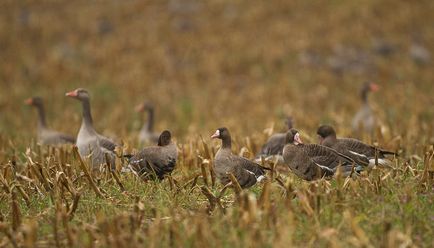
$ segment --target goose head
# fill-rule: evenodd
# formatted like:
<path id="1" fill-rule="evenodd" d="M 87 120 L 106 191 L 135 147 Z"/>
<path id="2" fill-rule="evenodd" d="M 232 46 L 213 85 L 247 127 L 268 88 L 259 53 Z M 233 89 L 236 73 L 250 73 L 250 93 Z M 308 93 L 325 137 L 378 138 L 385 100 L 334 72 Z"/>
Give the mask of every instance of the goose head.
<path id="1" fill-rule="evenodd" d="M 153 104 L 150 102 L 146 101 L 140 104 L 135 107 L 136 112 L 139 112 L 152 111 L 154 108 Z"/>
<path id="2" fill-rule="evenodd" d="M 26 105 L 38 107 L 38 106 L 42 106 L 43 102 L 42 98 L 38 97 L 33 97 L 26 99 L 24 102 Z"/>
<path id="3" fill-rule="evenodd" d="M 166 130 L 164 130 L 160 135 L 158 141 L 158 146 L 165 146 L 170 144 L 171 142 L 171 135 L 170 131 Z"/>
<path id="4" fill-rule="evenodd" d="M 291 144 L 296 145 L 303 144 L 302 140 L 301 140 L 299 132 L 295 129 L 291 128 L 286 134 L 286 142 L 287 144 Z"/>
<path id="5" fill-rule="evenodd" d="M 322 144 L 326 138 L 336 138 L 336 133 L 333 127 L 329 125 L 321 125 L 317 130 L 318 140 L 319 138 L 319 144 Z"/>
<path id="6" fill-rule="evenodd" d="M 88 91 L 82 88 L 78 88 L 74 90 L 66 93 L 65 96 L 71 97 L 78 100 L 82 101 L 87 100 L 89 100 L 90 97 Z"/>

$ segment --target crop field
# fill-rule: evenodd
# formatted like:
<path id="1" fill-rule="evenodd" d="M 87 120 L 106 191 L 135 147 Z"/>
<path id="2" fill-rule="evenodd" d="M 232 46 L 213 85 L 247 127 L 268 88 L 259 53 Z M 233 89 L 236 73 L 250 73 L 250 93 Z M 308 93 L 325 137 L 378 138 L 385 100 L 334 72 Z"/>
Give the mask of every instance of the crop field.
<path id="1" fill-rule="evenodd" d="M 345 1 L 212 0 L 122 1 L 7 1 L 0 2 L 0 247 L 434 247 L 434 1 L 375 0 Z M 222 186 L 213 169 L 214 157 L 222 142 L 209 138 L 219 127 L 228 127 L 232 136 L 232 153 L 253 160 L 270 134 L 286 131 L 284 119 L 291 116 L 305 143 L 318 143 L 316 131 L 320 124 L 332 124 L 340 137 L 357 137 L 365 142 L 397 153 L 389 167 L 376 167 L 347 178 L 338 172 L 333 178 L 305 181 L 296 176 L 287 166 L 267 162 L 267 179 L 247 189 Z M 100 172 L 90 171 L 88 158 L 81 158 L 75 145 L 52 146 L 39 144 L 37 138 L 37 112 L 23 103 L 26 98 L 38 96 L 44 100 L 48 127 L 75 136 L 79 131 L 82 117 L 80 104 L 64 95 L 79 87 L 88 89 L 95 130 L 118 143 L 115 171 L 104 167 Z M 155 107 L 155 131 L 170 130 L 179 151 L 174 171 L 162 180 L 144 180 L 121 170 L 128 162 L 121 154 L 135 154 L 145 146 L 137 140 L 146 115 L 135 111 L 135 105 L 150 101 Z M 381 88 L 369 95 L 369 102 L 378 121 L 371 134 L 351 129 L 352 118 L 361 106 L 359 90 L 365 82 L 374 82 Z"/>

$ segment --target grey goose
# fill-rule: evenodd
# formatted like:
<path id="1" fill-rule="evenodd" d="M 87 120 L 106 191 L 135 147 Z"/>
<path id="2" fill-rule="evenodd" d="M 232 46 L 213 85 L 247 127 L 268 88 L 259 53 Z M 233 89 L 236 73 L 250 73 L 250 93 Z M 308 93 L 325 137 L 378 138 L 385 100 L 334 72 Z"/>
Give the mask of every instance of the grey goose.
<path id="1" fill-rule="evenodd" d="M 146 147 L 138 153 L 130 158 L 128 167 L 138 176 L 143 179 L 151 179 L 153 180 L 158 178 L 160 180 L 164 179 L 165 175 L 170 174 L 174 169 L 176 164 L 177 158 L 177 149 L 176 144 L 172 142 L 171 138 L 171 134 L 167 129 L 160 134 L 158 141 L 157 146 L 152 146 Z"/>
<path id="2" fill-rule="evenodd" d="M 37 136 L 38 143 L 45 145 L 52 145 L 71 144 L 75 144 L 75 138 L 69 135 L 65 134 L 49 129 L 46 123 L 46 119 L 44 106 L 42 98 L 38 97 L 32 97 L 25 100 L 25 104 L 32 106 L 36 108 L 38 113 Z"/>
<path id="3" fill-rule="evenodd" d="M 338 152 L 350 157 L 358 163 L 360 164 L 372 166 L 375 165 L 375 159 L 376 149 L 378 154 L 377 159 L 378 164 L 383 166 L 390 165 L 391 161 L 385 157 L 388 155 L 396 155 L 396 153 L 389 151 L 377 148 L 373 146 L 364 143 L 356 139 L 350 138 L 337 138 L 336 133 L 333 127 L 329 125 L 323 125 L 318 128 L 317 133 L 319 137 L 320 144 L 334 149 Z"/>
<path id="4" fill-rule="evenodd" d="M 109 162 L 113 169 L 115 169 L 115 160 L 116 158 L 115 149 L 117 145 L 109 139 L 97 133 L 93 126 L 93 121 L 91 113 L 90 102 L 90 98 L 88 93 L 85 89 L 79 88 L 70 92 L 66 93 L 66 96 L 73 98 L 80 101 L 82 105 L 82 122 L 77 138 L 76 144 L 80 155 L 83 159 L 90 158 L 90 165 L 91 169 L 95 170 L 99 170 L 106 162 Z M 110 161 L 106 161 L 106 154 L 107 154 Z"/>
<path id="5" fill-rule="evenodd" d="M 215 155 L 213 166 L 214 171 L 217 177 L 223 185 L 227 185 L 230 181 L 227 173 L 232 173 L 235 177 L 239 183 L 242 188 L 248 188 L 265 179 L 265 168 L 247 159 L 233 154 L 231 150 L 231 137 L 229 132 L 227 128 L 224 127 L 217 129 L 211 138 L 216 139 L 222 139 L 222 144 L 220 148 Z"/>
<path id="6" fill-rule="evenodd" d="M 354 132 L 360 133 L 360 131 L 365 132 L 370 134 L 374 131 L 376 123 L 376 118 L 374 113 L 368 101 L 368 96 L 370 92 L 375 92 L 379 90 L 379 86 L 376 84 L 371 82 L 367 82 L 363 84 L 363 85 L 360 91 L 360 95 L 362 103 L 362 105 L 355 115 L 352 120 L 352 127 Z"/>
<path id="7" fill-rule="evenodd" d="M 256 162 L 260 162 L 262 156 L 267 161 L 273 161 L 277 160 L 279 164 L 280 163 L 283 163 L 283 158 L 282 156 L 283 148 L 286 144 L 286 132 L 282 133 L 277 133 L 270 136 L 267 141 L 262 147 L 260 151 L 257 155 L 255 160 Z M 293 121 L 292 117 L 288 116 L 285 121 L 286 127 L 287 125 L 287 130 L 289 130 L 294 127 L 293 126 Z"/>
<path id="8" fill-rule="evenodd" d="M 409 50 L 409 54 L 411 58 L 417 65 L 422 66 L 429 64 L 431 61 L 431 53 L 429 49 L 425 46 L 423 45 L 421 37 L 417 36 L 414 36 L 410 45 Z"/>
<path id="9" fill-rule="evenodd" d="M 147 118 L 140 131 L 139 134 L 138 138 L 140 143 L 145 143 L 150 144 L 148 143 L 156 144 L 159 138 L 159 134 L 153 131 L 154 125 L 154 120 L 155 116 L 154 111 L 154 107 L 151 103 L 147 102 L 143 102 L 145 103 L 140 104 L 136 107 L 136 111 L 142 113 L 142 112 L 146 112 L 147 114 Z"/>
<path id="10" fill-rule="evenodd" d="M 287 132 L 287 144 L 283 150 L 283 155 L 284 161 L 294 174 L 303 179 L 309 181 L 325 177 L 330 177 L 334 175 L 339 167 L 339 165 L 345 177 L 351 173 L 353 165 L 357 171 L 361 170 L 361 167 L 355 163 L 352 159 L 335 151 L 327 147 L 315 144 L 303 144 L 298 131 L 294 129 Z"/>

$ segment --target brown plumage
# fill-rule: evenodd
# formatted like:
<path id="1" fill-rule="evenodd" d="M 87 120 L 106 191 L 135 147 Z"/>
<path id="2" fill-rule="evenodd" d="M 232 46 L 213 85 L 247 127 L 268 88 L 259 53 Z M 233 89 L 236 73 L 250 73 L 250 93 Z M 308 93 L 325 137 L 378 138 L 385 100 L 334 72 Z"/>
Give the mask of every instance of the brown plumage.
<path id="1" fill-rule="evenodd" d="M 374 92 L 378 91 L 379 87 L 376 83 L 365 83 L 362 87 L 360 93 L 362 104 L 361 108 L 357 112 L 354 117 L 352 121 L 352 127 L 355 132 L 363 131 L 371 134 L 374 130 L 376 123 L 376 118 L 374 113 L 368 101 L 368 95 L 370 92 Z"/>
<path id="2" fill-rule="evenodd" d="M 26 100 L 25 104 L 32 106 L 36 108 L 38 112 L 38 118 L 37 135 L 38 143 L 45 145 L 52 145 L 71 144 L 75 143 L 75 138 L 69 135 L 65 134 L 52 130 L 47 127 L 45 116 L 45 111 L 43 102 L 42 98 L 38 97 L 34 97 Z"/>
<path id="3" fill-rule="evenodd" d="M 287 132 L 287 145 L 284 147 L 283 156 L 285 162 L 296 175 L 305 180 L 313 180 L 334 175 L 334 174 L 340 165 L 345 176 L 350 174 L 353 166 L 357 166 L 352 159 L 337 152 L 330 148 L 314 144 L 303 144 L 299 136 L 299 131 L 292 129 Z"/>
<path id="4" fill-rule="evenodd" d="M 318 128 L 317 133 L 320 140 L 320 144 L 334 149 L 338 152 L 343 154 L 351 158 L 358 163 L 366 166 L 375 164 L 375 158 L 376 148 L 373 146 L 364 143 L 356 139 L 350 138 L 337 138 L 336 133 L 333 127 L 328 125 L 323 125 Z M 378 163 L 381 165 L 388 165 L 391 161 L 386 159 L 386 155 L 397 155 L 393 152 L 377 148 L 378 158 Z"/>
<path id="5" fill-rule="evenodd" d="M 216 130 L 216 132 L 210 137 L 215 138 L 222 139 L 222 145 L 216 154 L 213 165 L 217 177 L 224 185 L 228 184 L 230 180 L 227 173 L 232 173 L 238 181 L 242 188 L 247 188 L 252 186 L 258 182 L 265 178 L 265 168 L 245 158 L 234 155 L 231 150 L 231 137 L 228 129 L 223 127 Z"/>
<path id="6" fill-rule="evenodd" d="M 161 180 L 163 179 L 165 175 L 170 174 L 174 169 L 176 164 L 177 156 L 177 149 L 176 144 L 171 141 L 171 133 L 166 130 L 160 134 L 157 146 L 150 146 L 145 148 L 134 156 L 129 160 L 129 167 L 140 177 L 144 179 L 155 179 L 157 178 Z"/>
<path id="7" fill-rule="evenodd" d="M 66 92 L 66 96 L 71 97 L 78 100 L 82 103 L 82 116 L 83 114 L 82 122 L 77 138 L 77 145 L 80 156 L 84 159 L 90 156 L 91 169 L 96 170 L 100 169 L 100 166 L 106 163 L 106 153 L 110 161 L 109 160 L 113 170 L 115 167 L 115 158 L 116 156 L 114 151 L 117 145 L 109 139 L 101 135 L 96 132 L 93 126 L 93 121 L 91 113 L 90 104 L 90 98 L 88 93 L 85 89 L 79 88 L 75 90 L 67 93 Z"/>

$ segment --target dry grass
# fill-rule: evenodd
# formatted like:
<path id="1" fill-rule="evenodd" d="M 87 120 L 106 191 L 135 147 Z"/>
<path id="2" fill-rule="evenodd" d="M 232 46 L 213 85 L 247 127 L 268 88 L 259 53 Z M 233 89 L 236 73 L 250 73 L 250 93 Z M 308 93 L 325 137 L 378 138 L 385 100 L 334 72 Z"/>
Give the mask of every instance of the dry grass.
<path id="1" fill-rule="evenodd" d="M 434 51 L 433 1 L 335 1 L 323 2 L 287 1 L 172 1 L 111 1 L 104 4 L 85 1 L 7 1 L 0 4 L 0 174 L 0 246 L 136 246 L 248 246 L 421 247 L 434 246 L 433 191 L 434 97 L 432 64 L 419 65 L 410 60 L 409 49 L 413 37 L 421 38 L 427 48 Z M 218 127 L 227 125 L 234 137 L 234 152 L 252 156 L 271 132 L 281 130 L 281 118 L 290 113 L 307 141 L 315 142 L 315 130 L 320 123 L 333 123 L 340 135 L 349 135 L 351 118 L 359 106 L 357 90 L 364 80 L 373 80 L 381 84 L 382 90 L 370 98 L 381 122 L 373 140 L 381 146 L 401 152 L 392 168 L 372 171 L 354 179 L 337 178 L 331 181 L 303 182 L 290 173 L 274 171 L 270 181 L 238 194 L 232 189 L 223 190 L 212 174 L 212 158 L 218 147 L 207 138 Z M 65 98 L 63 93 L 79 86 L 89 88 L 96 127 L 100 132 L 123 141 L 128 152 L 137 148 L 136 136 L 142 120 L 133 110 L 133 105 L 149 98 L 157 107 L 157 130 L 172 130 L 180 151 L 177 167 L 170 178 L 161 182 L 144 182 L 132 176 L 106 172 L 96 176 L 88 173 L 72 147 L 52 148 L 35 145 L 35 113 L 21 102 L 29 96 L 40 95 L 46 100 L 49 126 L 70 133 L 78 132 L 81 116 L 77 102 Z M 386 57 L 372 51 L 376 38 L 393 44 L 396 52 Z M 341 71 L 329 64 L 343 50 L 354 66 Z"/>

